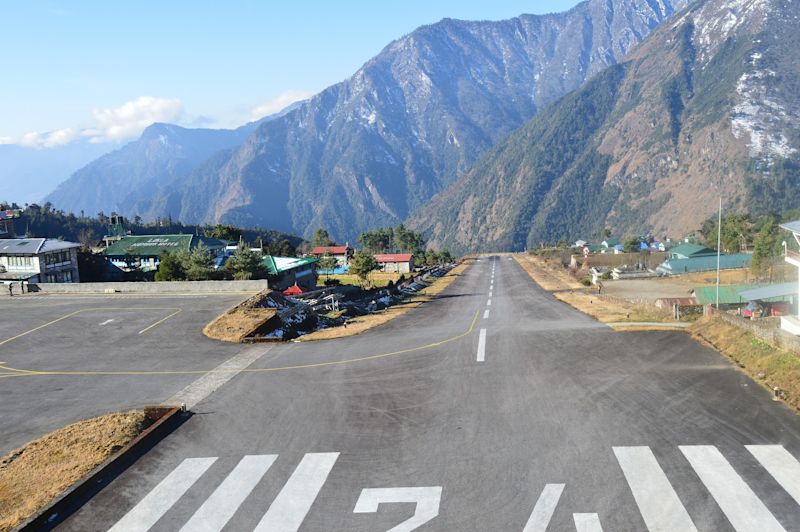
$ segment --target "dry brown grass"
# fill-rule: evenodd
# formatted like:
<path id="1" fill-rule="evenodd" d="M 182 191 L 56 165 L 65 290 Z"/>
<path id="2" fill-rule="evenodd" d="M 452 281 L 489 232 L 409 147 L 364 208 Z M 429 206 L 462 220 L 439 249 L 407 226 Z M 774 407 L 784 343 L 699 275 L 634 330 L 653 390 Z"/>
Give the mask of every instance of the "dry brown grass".
<path id="1" fill-rule="evenodd" d="M 377 272 L 371 272 L 368 277 L 367 283 L 374 287 L 382 288 L 388 285 L 390 280 L 395 284 L 402 274 L 397 273 Z M 329 276 L 323 275 L 320 276 L 320 282 L 328 280 L 328 278 L 337 280 L 342 284 L 358 286 L 363 285 L 361 280 L 356 274 L 337 274 Z"/>
<path id="2" fill-rule="evenodd" d="M 203 329 L 203 333 L 208 337 L 213 339 L 230 342 L 242 342 L 244 338 L 273 318 L 277 313 L 276 309 L 270 308 L 246 308 L 236 307 L 225 312 L 210 323 Z"/>
<path id="3" fill-rule="evenodd" d="M 552 295 L 572 306 L 578 310 L 595 318 L 604 323 L 623 322 L 667 322 L 672 320 L 669 310 L 660 309 L 654 306 L 639 305 L 632 303 L 627 303 L 617 300 L 610 300 L 594 294 L 587 293 L 583 290 L 575 291 L 557 292 Z M 642 330 L 641 326 L 636 330 Z"/>
<path id="4" fill-rule="evenodd" d="M 727 356 L 742 370 L 755 380 L 771 390 L 776 386 L 781 390 L 780 398 L 796 410 L 800 410 L 800 358 L 794 353 L 778 349 L 760 340 L 744 330 L 726 323 L 715 317 L 705 317 L 693 324 L 690 330 L 693 337 Z"/>
<path id="5" fill-rule="evenodd" d="M 87 474 L 138 435 L 146 426 L 145 414 L 139 410 L 134 412 L 110 414 L 72 424 L 44 436 L 0 458 L 0 531 L 8 531 L 36 513 L 50 501 Z"/>
<path id="6" fill-rule="evenodd" d="M 452 283 L 468 266 L 473 261 L 464 261 L 442 277 L 434 281 L 431 285 L 399 304 L 390 307 L 382 311 L 355 318 L 347 322 L 345 326 L 327 328 L 299 337 L 298 341 L 312 341 L 330 339 L 357 335 L 392 320 L 433 299 Z"/>
<path id="7" fill-rule="evenodd" d="M 532 279 L 544 289 L 549 291 L 579 289 L 584 287 L 568 273 L 564 269 L 550 263 L 544 259 L 530 254 L 514 254 L 513 257 L 528 274 Z"/>

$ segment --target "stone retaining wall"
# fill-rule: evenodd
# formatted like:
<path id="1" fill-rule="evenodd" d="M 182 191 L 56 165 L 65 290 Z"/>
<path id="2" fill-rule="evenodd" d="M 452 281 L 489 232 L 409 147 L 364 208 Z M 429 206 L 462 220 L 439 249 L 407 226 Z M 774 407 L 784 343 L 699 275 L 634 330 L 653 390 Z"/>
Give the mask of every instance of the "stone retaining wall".
<path id="1" fill-rule="evenodd" d="M 42 283 L 29 285 L 28 290 L 45 294 L 126 293 L 158 294 L 169 293 L 255 293 L 269 288 L 267 280 L 256 280 L 238 281 L 232 280 L 230 281 L 175 281 L 153 282 L 119 282 L 97 283 Z M 7 288 L 5 291 L 0 290 L 0 295 L 8 296 Z M 19 288 L 14 286 L 15 295 L 19 293 Z"/>

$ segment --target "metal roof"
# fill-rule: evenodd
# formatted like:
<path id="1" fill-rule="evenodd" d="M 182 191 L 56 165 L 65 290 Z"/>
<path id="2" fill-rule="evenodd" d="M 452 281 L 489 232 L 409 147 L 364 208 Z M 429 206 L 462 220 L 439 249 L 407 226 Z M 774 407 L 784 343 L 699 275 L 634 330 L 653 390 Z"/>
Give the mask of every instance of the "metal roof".
<path id="1" fill-rule="evenodd" d="M 314 258 L 279 257 L 269 255 L 265 255 L 262 260 L 263 263 L 266 268 L 269 275 L 278 275 L 284 272 L 311 264 L 318 262 L 318 259 Z"/>
<path id="2" fill-rule="evenodd" d="M 739 295 L 747 301 L 761 301 L 778 298 L 784 298 L 798 295 L 798 284 L 796 281 L 787 283 L 775 284 L 741 291 Z"/>
<path id="3" fill-rule="evenodd" d="M 794 233 L 800 233 L 800 220 L 795 220 L 797 221 L 793 221 L 782 224 L 780 224 L 780 227 L 787 230 L 791 231 Z"/>
<path id="4" fill-rule="evenodd" d="M 735 304 L 747 302 L 749 300 L 742 296 L 741 292 L 762 288 L 768 285 L 760 284 L 754 284 L 752 285 L 720 285 L 719 290 L 719 300 L 720 304 Z M 712 304 L 716 303 L 716 285 L 703 286 L 693 287 L 692 292 L 697 300 L 698 304 Z"/>
<path id="5" fill-rule="evenodd" d="M 0 254 L 7 255 L 35 255 L 47 252 L 57 251 L 65 249 L 78 248 L 81 244 L 53 239 L 39 238 L 27 238 L 23 239 L 0 239 Z"/>
<path id="6" fill-rule="evenodd" d="M 710 255 L 683 259 L 669 259 L 661 264 L 656 268 L 658 272 L 670 274 L 678 274 L 714 270 L 716 269 L 717 259 L 716 255 Z M 733 255 L 720 255 L 720 269 L 729 269 L 745 267 L 751 262 L 752 258 L 751 254 L 737 254 Z"/>
<path id="7" fill-rule="evenodd" d="M 413 254 L 377 254 L 373 256 L 378 263 L 399 262 L 409 262 L 413 259 Z"/>
<path id="8" fill-rule="evenodd" d="M 104 251 L 104 255 L 117 257 L 126 256 L 159 256 L 165 251 L 189 251 L 198 246 L 201 242 L 208 248 L 212 250 L 226 248 L 226 241 L 209 237 L 186 234 L 173 234 L 171 235 L 132 235 L 126 236 L 111 245 Z"/>
<path id="9" fill-rule="evenodd" d="M 682 255 L 688 258 L 708 256 L 712 255 L 716 256 L 717 251 L 707 247 L 695 244 L 687 243 L 682 243 L 669 250 L 670 255 L 677 254 Z"/>
<path id="10" fill-rule="evenodd" d="M 320 246 L 314 247 L 311 251 L 311 255 L 323 255 L 327 253 L 334 254 L 346 254 L 348 250 L 352 250 L 349 246 Z"/>

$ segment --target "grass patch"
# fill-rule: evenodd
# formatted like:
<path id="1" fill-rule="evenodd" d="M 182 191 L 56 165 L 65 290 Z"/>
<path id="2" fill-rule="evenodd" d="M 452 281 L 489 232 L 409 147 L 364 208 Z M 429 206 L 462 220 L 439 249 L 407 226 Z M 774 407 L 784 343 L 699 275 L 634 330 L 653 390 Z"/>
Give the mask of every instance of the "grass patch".
<path id="1" fill-rule="evenodd" d="M 115 413 L 75 423 L 54 431 L 15 450 L 0 459 L 0 531 L 11 530 L 45 506 L 52 500 L 103 462 L 143 431 L 148 423 L 142 411 Z"/>
<path id="2" fill-rule="evenodd" d="M 668 322 L 673 321 L 669 310 L 663 309 L 648 305 L 640 305 L 632 303 L 625 303 L 619 300 L 612 300 L 582 291 L 566 291 L 553 293 L 555 297 L 582 312 L 591 316 L 604 323 L 625 322 Z M 641 326 L 635 330 L 644 330 Z"/>
<path id="3" fill-rule="evenodd" d="M 780 388 L 780 398 L 795 409 L 800 411 L 800 357 L 791 352 L 778 349 L 755 337 L 750 333 L 714 317 L 704 317 L 693 324 L 690 330 L 693 336 L 729 358 L 755 380 L 771 390 L 775 387 Z"/>
<path id="4" fill-rule="evenodd" d="M 464 261 L 442 277 L 435 280 L 431 285 L 405 300 L 401 303 L 391 306 L 386 309 L 350 320 L 344 325 L 320 330 L 298 337 L 298 341 L 312 341 L 338 338 L 356 335 L 388 322 L 402 315 L 428 301 L 432 300 L 460 276 L 472 261 Z"/>

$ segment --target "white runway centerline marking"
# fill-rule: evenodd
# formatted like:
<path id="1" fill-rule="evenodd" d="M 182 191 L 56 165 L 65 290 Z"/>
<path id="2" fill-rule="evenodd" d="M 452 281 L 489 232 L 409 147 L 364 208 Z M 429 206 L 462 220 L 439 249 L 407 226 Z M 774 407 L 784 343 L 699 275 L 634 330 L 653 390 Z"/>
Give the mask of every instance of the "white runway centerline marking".
<path id="1" fill-rule="evenodd" d="M 112 527 L 108 532 L 147 532 L 213 464 L 217 459 L 216 457 L 186 459 L 151 491 L 131 510 Z"/>
<path id="2" fill-rule="evenodd" d="M 310 453 L 306 454 L 257 526 L 254 532 L 296 532 L 300 527 L 340 454 L 338 453 Z"/>
<path id="3" fill-rule="evenodd" d="M 645 523 L 650 531 L 689 532 L 698 532 L 695 526 L 649 447 L 639 446 L 637 447 L 612 447 L 613 451 L 621 468 Z"/>
<path id="4" fill-rule="evenodd" d="M 487 304 L 487 306 L 491 306 L 492 302 L 492 300 L 490 299 L 488 299 Z"/>
<path id="5" fill-rule="evenodd" d="M 98 324 L 101 326 L 103 326 L 111 323 L 115 320 L 113 319 L 109 319 L 102 322 Z"/>
<path id="6" fill-rule="evenodd" d="M 594 513 L 574 513 L 573 516 L 576 532 L 603 532 L 599 519 L 598 514 Z"/>
<path id="7" fill-rule="evenodd" d="M 791 495 L 798 504 L 800 504 L 800 463 L 783 447 L 779 445 L 750 445 L 745 447 L 773 477 L 781 486 L 785 491 Z"/>
<path id="8" fill-rule="evenodd" d="M 486 309 L 483 316 L 483 319 L 488 319 L 490 313 L 490 309 Z"/>
<path id="9" fill-rule="evenodd" d="M 547 484 L 540 495 L 528 520 L 522 532 L 546 532 L 547 529 L 564 488 L 565 484 Z"/>
<path id="10" fill-rule="evenodd" d="M 479 340 L 477 356 L 477 361 L 482 363 L 485 359 L 486 335 L 486 329 L 480 329 L 479 336 Z"/>
<path id="11" fill-rule="evenodd" d="M 678 446 L 737 532 L 784 532 L 786 531 L 751 489 L 737 473 L 716 447 L 712 446 L 696 445 L 698 446 Z"/>
<path id="12" fill-rule="evenodd" d="M 493 295 L 493 291 L 490 290 L 489 294 L 489 298 L 491 298 Z"/>
<path id="13" fill-rule="evenodd" d="M 278 455 L 249 455 L 242 458 L 233 470 L 180 530 L 180 532 L 218 532 L 222 530 L 263 476 L 276 460 Z"/>

